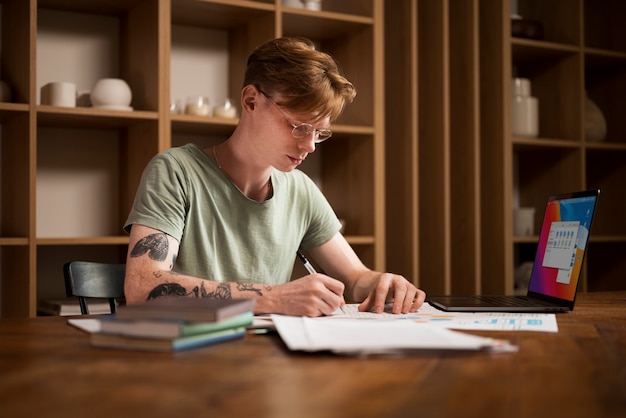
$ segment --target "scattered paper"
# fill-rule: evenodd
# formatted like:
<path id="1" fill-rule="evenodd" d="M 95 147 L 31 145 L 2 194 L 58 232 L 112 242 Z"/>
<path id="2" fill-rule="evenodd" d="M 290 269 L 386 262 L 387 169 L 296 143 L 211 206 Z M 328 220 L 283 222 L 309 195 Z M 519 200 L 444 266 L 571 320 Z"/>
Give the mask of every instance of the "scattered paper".
<path id="1" fill-rule="evenodd" d="M 300 351 L 330 351 L 335 353 L 367 355 L 376 354 L 393 354 L 427 350 L 446 351 L 450 350 L 502 352 L 513 352 L 518 349 L 504 341 L 466 334 L 426 324 L 420 324 L 412 321 L 384 320 L 365 320 L 352 318 L 329 320 L 322 318 L 314 318 L 272 315 L 272 319 L 279 334 L 289 349 Z"/>
<path id="2" fill-rule="evenodd" d="M 100 331 L 100 323 L 98 319 L 84 318 L 73 318 L 68 320 L 68 324 L 69 324 L 79 329 L 88 333 L 95 333 Z"/>
<path id="3" fill-rule="evenodd" d="M 416 313 L 404 314 L 393 314 L 385 312 L 379 314 L 370 312 L 358 312 L 358 304 L 348 304 L 338 310 L 331 316 L 325 317 L 331 319 L 343 319 L 347 318 L 383 320 L 387 319 L 406 320 L 444 328 L 465 330 L 524 331 L 559 332 L 555 314 L 533 313 L 504 313 L 500 312 L 486 313 L 463 313 L 445 312 L 437 309 L 425 302 L 422 307 Z"/>

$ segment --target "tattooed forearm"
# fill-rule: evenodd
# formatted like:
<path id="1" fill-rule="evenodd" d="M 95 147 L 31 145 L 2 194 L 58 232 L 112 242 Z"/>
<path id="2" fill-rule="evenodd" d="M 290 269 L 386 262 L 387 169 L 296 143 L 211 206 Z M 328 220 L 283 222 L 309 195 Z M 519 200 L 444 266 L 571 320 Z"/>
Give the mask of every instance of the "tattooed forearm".
<path id="1" fill-rule="evenodd" d="M 182 286 L 176 283 L 164 283 L 155 287 L 149 294 L 147 300 L 154 299 L 159 297 L 168 296 L 186 296 L 187 294 L 186 289 Z"/>
<path id="2" fill-rule="evenodd" d="M 226 283 L 219 283 L 216 288 L 214 292 L 207 292 L 203 283 L 200 288 L 196 287 L 189 293 L 196 297 L 208 298 L 221 299 L 231 299 L 232 297 L 230 284 Z"/>
<path id="3" fill-rule="evenodd" d="M 246 283 L 237 283 L 237 290 L 244 292 L 248 291 L 256 293 L 259 296 L 263 296 L 262 290 L 258 288 L 254 287 L 254 285 Z"/>
<path id="4" fill-rule="evenodd" d="M 166 259 L 169 247 L 167 237 L 165 233 L 155 233 L 140 239 L 132 250 L 130 256 L 133 257 L 139 257 L 147 253 L 152 260 L 159 261 L 165 261 Z"/>
<path id="5" fill-rule="evenodd" d="M 230 283 L 218 283 L 215 290 L 211 292 L 207 291 L 204 283 L 195 287 L 189 292 L 181 285 L 177 283 L 162 283 L 155 287 L 148 295 L 148 300 L 166 296 L 192 296 L 198 298 L 232 299 L 232 293 Z M 254 286 L 253 284 L 241 283 L 236 283 L 237 290 L 243 292 L 254 292 L 259 296 L 263 296 L 263 290 Z M 271 291 L 271 286 L 266 285 L 262 287 L 266 291 Z M 160 272 L 153 272 L 156 279 L 161 277 Z"/>

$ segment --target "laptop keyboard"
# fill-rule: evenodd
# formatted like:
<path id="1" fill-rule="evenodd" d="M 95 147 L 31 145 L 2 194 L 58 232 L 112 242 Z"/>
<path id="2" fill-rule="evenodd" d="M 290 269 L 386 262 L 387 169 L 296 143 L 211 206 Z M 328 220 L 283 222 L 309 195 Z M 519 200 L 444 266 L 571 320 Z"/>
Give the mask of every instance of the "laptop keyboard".
<path id="1" fill-rule="evenodd" d="M 534 301 L 523 296 L 506 296 L 502 297 L 496 296 L 486 296 L 474 296 L 475 299 L 488 304 L 496 306 L 507 306 L 511 307 L 520 306 L 534 306 L 538 305 L 543 306 L 541 303 L 537 303 Z"/>

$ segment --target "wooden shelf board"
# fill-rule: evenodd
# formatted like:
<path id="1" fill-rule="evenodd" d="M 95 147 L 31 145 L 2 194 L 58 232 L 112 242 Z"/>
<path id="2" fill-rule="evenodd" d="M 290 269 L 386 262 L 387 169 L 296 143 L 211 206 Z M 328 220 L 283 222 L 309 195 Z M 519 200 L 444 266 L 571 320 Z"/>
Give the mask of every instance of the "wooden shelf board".
<path id="1" fill-rule="evenodd" d="M 626 151 L 626 143 L 606 142 L 586 142 L 585 147 L 589 150 L 597 150 L 618 151 Z"/>
<path id="2" fill-rule="evenodd" d="M 51 9 L 76 12 L 89 13 L 94 13 L 106 15 L 117 16 L 126 12 L 142 2 L 144 0 L 117 0 L 95 1 L 58 0 L 38 0 L 38 7 L 42 9 Z"/>
<path id="3" fill-rule="evenodd" d="M 565 139 L 543 138 L 535 138 L 513 137 L 512 142 L 515 148 L 547 147 L 558 148 L 577 148 L 581 146 L 581 142 L 572 140 Z"/>
<path id="4" fill-rule="evenodd" d="M 37 245 L 55 246 L 70 245 L 127 245 L 130 239 L 126 236 L 105 236 L 101 237 L 83 237 L 61 238 L 36 238 Z"/>
<path id="5" fill-rule="evenodd" d="M 210 1 L 178 1 L 172 9 L 172 24 L 178 24 L 226 30 L 246 26 L 249 22 L 264 18 L 269 18 L 273 17 L 275 7 L 273 4 L 263 3 L 256 1 L 230 0 L 214 0 Z"/>
<path id="6" fill-rule="evenodd" d="M 73 108 L 67 108 L 44 105 L 37 105 L 37 121 L 39 125 L 54 126 L 90 127 L 121 128 L 130 126 L 138 122 L 147 121 L 158 122 L 158 113 L 151 111 L 125 111 L 91 108 L 83 108 L 79 107 Z"/>
<path id="7" fill-rule="evenodd" d="M 283 26 L 285 35 L 296 34 L 308 37 L 315 40 L 334 39 L 360 31 L 360 27 L 370 27 L 373 23 L 373 19 L 368 17 L 350 16 L 332 12 L 319 12 L 304 10 L 292 13 L 285 13 L 283 17 Z"/>
<path id="8" fill-rule="evenodd" d="M 590 242 L 595 243 L 625 243 L 626 245 L 626 235 L 593 235 L 593 233 L 590 237 Z"/>
<path id="9" fill-rule="evenodd" d="M 25 246 L 29 244 L 29 240 L 28 238 L 20 237 L 0 237 L 0 246 Z"/>
<path id="10" fill-rule="evenodd" d="M 579 52 L 579 48 L 575 46 L 571 45 L 542 41 L 530 40 L 518 38 L 512 38 L 511 48 L 513 57 L 516 62 L 532 61 L 554 57 L 576 54 Z"/>

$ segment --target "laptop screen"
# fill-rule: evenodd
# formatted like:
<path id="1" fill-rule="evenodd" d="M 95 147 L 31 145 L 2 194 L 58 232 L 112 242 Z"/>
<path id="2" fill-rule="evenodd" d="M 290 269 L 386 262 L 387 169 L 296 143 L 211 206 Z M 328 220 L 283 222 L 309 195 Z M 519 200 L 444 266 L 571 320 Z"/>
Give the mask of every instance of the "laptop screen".
<path id="1" fill-rule="evenodd" d="M 574 302 L 590 231 L 592 219 L 597 201 L 599 190 L 594 190 L 550 197 L 548 202 L 539 238 L 538 248 L 529 287 L 529 294 L 537 294 Z"/>

